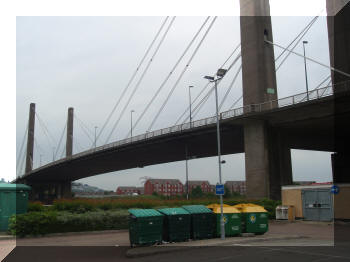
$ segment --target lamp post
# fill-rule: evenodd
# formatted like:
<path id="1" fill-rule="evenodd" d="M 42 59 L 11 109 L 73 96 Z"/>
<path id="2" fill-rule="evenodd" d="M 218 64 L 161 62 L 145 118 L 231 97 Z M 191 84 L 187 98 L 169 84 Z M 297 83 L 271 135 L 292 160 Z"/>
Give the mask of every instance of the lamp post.
<path id="1" fill-rule="evenodd" d="M 189 103 L 190 117 L 190 129 L 192 126 L 192 113 L 191 98 L 191 92 L 190 90 L 195 86 L 189 86 L 188 90 L 189 89 Z"/>
<path id="2" fill-rule="evenodd" d="M 188 176 L 188 151 L 187 144 L 185 150 L 186 150 L 185 154 L 186 152 L 186 162 L 185 160 L 186 164 L 186 198 L 188 201 L 189 197 L 189 191 Z"/>
<path id="3" fill-rule="evenodd" d="M 97 141 L 96 136 L 96 131 L 98 127 L 97 126 L 93 127 L 95 128 L 95 135 L 94 133 L 95 137 L 94 142 L 94 147 L 96 148 Z"/>
<path id="4" fill-rule="evenodd" d="M 131 129 L 130 134 L 131 134 L 130 138 L 132 139 L 132 135 L 133 127 L 132 114 L 136 111 L 132 110 L 130 111 L 131 117 Z"/>
<path id="5" fill-rule="evenodd" d="M 308 41 L 303 41 L 304 58 L 305 73 L 306 85 L 307 96 L 307 100 L 309 100 L 308 85 L 307 69 L 306 62 L 306 55 L 305 48 L 305 44 L 308 44 Z"/>
<path id="6" fill-rule="evenodd" d="M 218 104 L 217 82 L 217 81 L 223 78 L 227 71 L 226 69 L 219 69 L 217 72 L 216 77 L 215 79 L 215 76 L 205 76 L 204 78 L 210 81 L 210 82 L 214 82 L 215 86 L 215 90 L 216 110 L 216 116 L 217 136 L 218 157 L 219 177 L 219 183 L 222 184 L 222 178 L 221 163 L 222 165 L 221 156 L 220 133 L 219 111 Z M 223 197 L 224 196 L 220 195 L 220 203 L 221 217 L 220 221 L 221 231 L 221 239 L 224 240 L 225 238 L 225 226 L 223 212 Z"/>

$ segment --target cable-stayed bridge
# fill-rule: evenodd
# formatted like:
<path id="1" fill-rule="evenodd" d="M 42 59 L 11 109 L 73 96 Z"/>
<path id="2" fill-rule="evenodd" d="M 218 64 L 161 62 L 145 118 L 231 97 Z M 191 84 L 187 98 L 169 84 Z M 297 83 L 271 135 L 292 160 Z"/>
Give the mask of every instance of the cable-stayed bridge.
<path id="1" fill-rule="evenodd" d="M 267 1 L 245 1 L 241 8 L 241 51 L 228 68 L 230 70 L 241 58 L 242 63 L 237 72 L 242 70 L 243 92 L 243 107 L 231 109 L 220 114 L 222 154 L 245 153 L 247 189 L 248 197 L 263 197 L 280 198 L 280 185 L 292 184 L 292 175 L 290 149 L 304 149 L 336 152 L 334 159 L 341 159 L 345 151 L 338 147 L 335 139 L 335 133 L 343 124 L 350 113 L 349 93 L 350 89 L 349 60 L 345 57 L 349 52 L 349 47 L 340 35 L 349 39 L 349 31 L 341 18 L 349 14 L 349 3 L 333 18 L 329 16 L 329 38 L 331 49 L 331 68 L 332 76 L 322 81 L 317 88 L 308 92 L 284 98 L 278 100 L 276 85 L 276 72 L 283 62 L 276 68 L 273 47 L 273 39 Z M 183 160 L 195 157 L 199 158 L 217 155 L 216 128 L 216 116 L 194 121 L 188 117 L 182 120 L 188 110 L 176 121 L 176 125 L 151 132 L 153 126 L 205 38 L 215 20 L 208 17 L 194 38 L 199 40 L 199 33 L 209 24 L 193 53 L 146 132 L 137 136 L 132 136 L 120 141 L 108 143 L 110 137 L 125 112 L 172 24 L 175 18 L 166 18 L 154 39 L 160 38 L 159 42 L 127 101 L 105 144 L 77 154 L 72 155 L 74 109 L 69 110 L 67 123 L 62 134 L 67 130 L 66 157 L 33 170 L 33 148 L 35 143 L 34 132 L 35 105 L 31 104 L 31 109 L 28 132 L 25 173 L 16 180 L 32 185 L 34 198 L 43 198 L 44 191 L 53 191 L 57 197 L 66 197 L 70 195 L 70 182 L 82 178 L 113 171 Z M 312 25 L 313 19 L 288 47 L 281 47 L 287 55 L 300 55 L 293 50 L 301 40 L 303 35 Z M 151 49 L 149 48 L 122 94 L 121 100 Z M 212 86 L 194 110 L 200 109 L 213 91 Z M 339 181 L 347 180 L 340 170 L 334 180 Z M 145 113 L 158 94 L 157 92 L 146 106 Z M 181 56 L 168 76 L 170 76 L 184 56 Z M 255 15 L 260 12 L 261 16 L 249 16 L 253 7 Z M 108 118 L 108 122 L 120 101 L 118 101 Z M 133 125 L 137 125 L 144 114 L 143 112 Z M 167 77 L 160 86 L 159 90 L 167 83 Z M 335 160 L 334 165 L 343 166 Z M 194 40 L 189 43 L 188 49 L 193 44 Z M 313 60 L 303 55 L 304 59 Z M 106 126 L 105 123 L 98 137 Z M 237 46 L 231 56 L 237 51 Z M 325 66 L 317 61 L 312 61 Z M 44 122 L 38 117 L 39 122 Z"/>

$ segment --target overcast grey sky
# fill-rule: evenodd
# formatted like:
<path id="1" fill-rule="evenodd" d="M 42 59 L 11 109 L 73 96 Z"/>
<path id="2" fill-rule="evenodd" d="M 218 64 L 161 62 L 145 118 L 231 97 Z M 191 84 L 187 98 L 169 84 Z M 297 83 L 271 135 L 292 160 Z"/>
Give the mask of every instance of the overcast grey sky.
<path id="1" fill-rule="evenodd" d="M 45 123 L 55 140 L 49 142 L 37 120 L 36 123 L 36 143 L 34 157 L 34 166 L 38 167 L 41 155 L 42 165 L 51 161 L 53 148 L 57 146 L 61 134 L 65 125 L 68 107 L 74 107 L 76 116 L 88 126 L 93 134 L 95 125 L 100 129 L 165 17 L 139 17 L 17 17 L 17 43 L 16 132 L 16 146 L 18 154 L 27 124 L 29 103 L 36 102 L 37 113 Z M 194 98 L 206 84 L 203 75 L 214 73 L 240 41 L 239 17 L 226 16 L 218 18 L 155 125 L 153 130 L 173 125 L 188 104 L 188 85 L 194 85 L 192 92 Z M 130 128 L 130 110 L 135 110 L 134 117 L 136 119 L 170 70 L 206 17 L 185 17 L 181 16 L 176 18 L 166 38 L 136 94 L 129 105 L 110 142 L 125 138 Z M 118 185 L 140 185 L 140 176 L 185 179 L 185 166 L 183 162 L 167 164 L 117 172 L 84 179 L 82 182 L 97 186 L 114 191 Z M 331 181 L 330 153 L 298 151 L 292 150 L 294 180 L 308 180 Z M 305 80 L 303 59 L 292 55 L 277 73 L 279 98 L 305 91 Z M 307 55 L 329 65 L 326 17 L 320 17 L 305 37 L 309 42 L 307 46 Z M 277 17 L 272 17 L 274 41 L 286 47 L 313 17 Z M 155 102 L 134 131 L 135 135 L 144 133 L 193 51 L 192 47 Z M 217 183 L 217 162 L 215 158 L 190 160 L 190 179 L 205 179 L 213 183 Z M 223 168 L 223 180 L 244 180 L 244 154 L 225 156 L 227 162 Z M 316 87 L 319 82 L 329 75 L 329 69 L 308 62 L 309 82 L 311 88 Z M 89 139 L 75 120 L 74 139 L 74 154 L 91 146 Z M 242 93 L 241 76 L 240 76 L 222 110 L 227 110 Z M 125 97 L 97 144 L 103 144 L 126 101 Z M 195 119 L 200 119 L 214 114 L 214 98 L 212 96 Z M 238 67 L 237 64 L 221 84 L 219 90 L 220 98 L 225 93 Z M 129 96 L 137 81 L 138 76 L 127 93 L 126 98 Z M 295 51 L 302 53 L 301 43 Z M 275 55 L 282 51 L 275 48 Z M 12 175 L 6 179 L 13 179 L 16 175 Z M 64 148 L 60 147 L 58 157 Z"/>

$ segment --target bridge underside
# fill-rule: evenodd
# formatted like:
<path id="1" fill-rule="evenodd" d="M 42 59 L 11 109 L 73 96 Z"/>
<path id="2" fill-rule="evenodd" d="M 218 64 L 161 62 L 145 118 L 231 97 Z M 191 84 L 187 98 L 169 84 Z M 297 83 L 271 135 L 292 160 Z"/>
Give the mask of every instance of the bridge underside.
<path id="1" fill-rule="evenodd" d="M 290 153 L 285 150 L 294 149 L 313 150 L 335 152 L 334 129 L 334 100 L 332 96 L 320 100 L 303 103 L 288 107 L 273 110 L 263 113 L 253 113 L 240 117 L 223 120 L 221 125 L 222 151 L 224 155 L 244 152 L 244 127 L 253 121 L 258 121 L 264 124 L 272 142 L 272 153 L 275 152 L 274 163 L 274 174 L 270 176 L 270 198 L 280 198 L 280 185 L 291 183 L 291 174 Z M 39 185 L 49 185 L 67 185 L 68 182 L 104 173 L 184 160 L 186 159 L 185 149 L 187 145 L 189 158 L 201 158 L 217 156 L 216 127 L 214 123 L 210 126 L 194 128 L 187 131 L 178 132 L 156 137 L 115 148 L 111 148 L 76 158 L 71 159 L 41 170 L 35 170 L 22 178 L 23 182 L 35 187 Z M 350 118 L 350 105 L 349 94 L 347 93 L 342 99 L 337 101 L 338 116 Z M 225 179 L 229 179 L 230 174 L 225 174 Z M 56 189 L 62 196 L 67 195 Z M 251 188 L 262 186 L 258 184 Z"/>

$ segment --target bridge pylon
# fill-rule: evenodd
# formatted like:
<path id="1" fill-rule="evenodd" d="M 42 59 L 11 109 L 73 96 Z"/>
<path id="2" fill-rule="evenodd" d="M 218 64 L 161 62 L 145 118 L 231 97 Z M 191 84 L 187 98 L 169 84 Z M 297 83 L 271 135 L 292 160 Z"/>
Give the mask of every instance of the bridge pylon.
<path id="1" fill-rule="evenodd" d="M 242 73 L 243 83 L 243 105 L 259 104 L 269 101 L 277 100 L 277 89 L 274 51 L 273 46 L 264 41 L 267 40 L 273 42 L 272 27 L 269 2 L 268 0 L 240 0 L 241 18 L 240 16 L 241 32 Z M 292 183 L 292 174 L 290 149 L 284 144 L 280 134 L 275 134 L 269 121 L 261 119 L 251 120 L 244 123 L 244 143 L 247 195 L 250 198 L 264 198 L 281 199 L 281 185 Z"/>
<path id="2" fill-rule="evenodd" d="M 28 130 L 27 143 L 26 160 L 25 173 L 32 171 L 33 167 L 34 147 L 34 141 L 35 121 L 35 103 L 31 103 L 30 106 L 29 111 Z"/>

